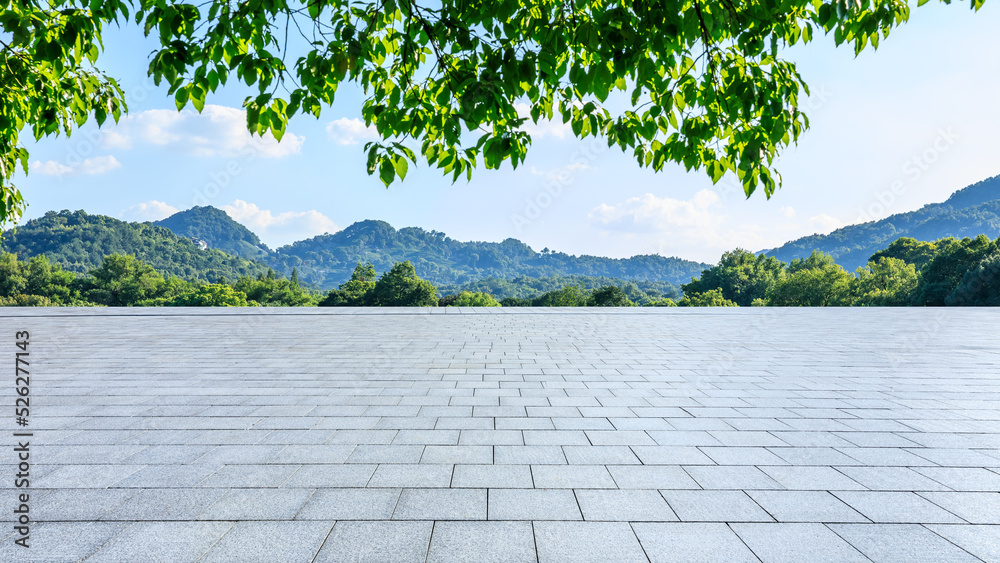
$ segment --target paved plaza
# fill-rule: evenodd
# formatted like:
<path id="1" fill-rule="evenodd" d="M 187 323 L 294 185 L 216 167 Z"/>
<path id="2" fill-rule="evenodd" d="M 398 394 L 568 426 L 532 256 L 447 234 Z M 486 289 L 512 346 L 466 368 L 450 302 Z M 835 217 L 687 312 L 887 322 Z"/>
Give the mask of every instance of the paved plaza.
<path id="1" fill-rule="evenodd" d="M 0 352 L 8 368 L 1 391 L 0 427 L 7 437 L 0 452 L 0 561 L 173 562 L 698 562 L 933 562 L 1000 561 L 1000 315 L 996 309 L 516 309 L 6 309 L 0 310 Z M 16 332 L 29 332 L 30 410 L 27 427 L 15 424 Z M 29 493 L 29 549 L 15 545 L 18 494 Z M 31 488 L 15 488 L 20 440 L 28 440 Z"/>

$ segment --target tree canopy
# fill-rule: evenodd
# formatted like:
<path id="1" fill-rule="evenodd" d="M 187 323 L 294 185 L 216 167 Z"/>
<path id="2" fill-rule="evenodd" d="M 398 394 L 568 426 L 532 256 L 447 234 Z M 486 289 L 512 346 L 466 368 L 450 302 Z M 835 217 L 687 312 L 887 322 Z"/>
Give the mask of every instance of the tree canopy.
<path id="1" fill-rule="evenodd" d="M 27 172 L 28 153 L 19 139 L 23 129 L 36 137 L 70 132 L 92 117 L 100 124 L 126 110 L 125 95 L 116 81 L 99 70 L 103 28 L 113 23 L 135 24 L 159 43 L 147 69 L 157 84 L 165 83 L 179 110 L 189 104 L 200 112 L 209 96 L 231 80 L 243 82 L 257 92 L 244 100 L 249 130 L 281 139 L 291 117 L 300 114 L 319 116 L 345 81 L 357 84 L 366 92 L 360 114 L 383 138 L 366 146 L 368 171 L 388 185 L 420 159 L 457 179 L 481 163 L 488 169 L 523 162 L 531 141 L 524 124 L 554 118 L 570 124 L 576 137 L 598 136 L 632 154 L 639 165 L 659 170 L 669 161 L 704 171 L 716 182 L 727 172 L 736 173 L 748 196 L 759 186 L 769 196 L 781 181 L 773 162 L 781 149 L 796 141 L 809 122 L 799 108 L 808 90 L 794 63 L 783 58 L 781 49 L 824 34 L 859 51 L 877 44 L 910 16 L 910 6 L 903 0 L 666 1 L 442 0 L 314 1 L 260 0 L 190 3 L 173 0 L 49 0 L 10 0 L 0 16 L 0 221 L 16 219 L 24 209 L 23 197 L 11 182 L 17 164 Z M 985 0 L 969 0 L 976 10 Z"/>

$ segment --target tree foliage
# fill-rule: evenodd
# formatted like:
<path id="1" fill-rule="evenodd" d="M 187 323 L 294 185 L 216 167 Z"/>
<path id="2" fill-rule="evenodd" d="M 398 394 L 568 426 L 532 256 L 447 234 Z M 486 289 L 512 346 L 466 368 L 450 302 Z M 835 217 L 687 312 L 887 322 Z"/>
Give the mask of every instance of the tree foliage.
<path id="1" fill-rule="evenodd" d="M 344 82 L 355 83 L 366 93 L 361 112 L 383 140 L 367 144 L 367 170 L 389 185 L 420 159 L 457 179 L 480 164 L 489 169 L 523 162 L 531 140 L 524 123 L 555 118 L 569 124 L 577 137 L 595 136 L 632 154 L 639 165 L 659 170 L 669 161 L 706 172 L 716 182 L 727 172 L 735 173 L 749 196 L 759 185 L 769 197 L 780 181 L 773 159 L 809 125 L 799 108 L 808 91 L 794 63 L 784 59 L 781 49 L 826 33 L 836 45 L 848 43 L 858 52 L 879 42 L 910 16 L 909 4 L 900 0 L 746 2 L 683 0 L 672 2 L 609 2 L 602 0 L 525 2 L 521 0 L 420 2 L 416 0 L 226 2 L 214 0 L 199 4 L 158 0 L 56 0 L 42 4 L 26 0 L 8 2 L 0 20 L 5 39 L 0 44 L 3 121 L 0 125 L 0 221 L 16 218 L 24 208 L 21 195 L 10 182 L 16 163 L 27 169 L 27 154 L 18 136 L 29 127 L 35 137 L 69 132 L 92 116 L 100 123 L 126 110 L 122 89 L 97 68 L 105 24 L 131 21 L 159 42 L 148 69 L 157 84 L 165 83 L 179 110 L 189 104 L 200 112 L 209 95 L 234 79 L 257 91 L 245 100 L 248 128 L 259 135 L 269 132 L 280 141 L 293 115 L 320 115 Z M 985 0 L 970 0 L 977 10 Z"/>
<path id="2" fill-rule="evenodd" d="M 908 304 L 911 295 L 918 283 L 918 275 L 914 265 L 897 258 L 883 256 L 871 262 L 866 266 L 857 270 L 855 279 L 850 280 L 850 304 L 857 306 L 904 306 Z"/>
<path id="3" fill-rule="evenodd" d="M 226 284 L 206 284 L 201 286 L 194 292 L 182 294 L 170 302 L 171 306 L 227 307 L 242 307 L 248 305 L 247 296 L 244 292 L 236 290 L 231 286 Z"/>
<path id="4" fill-rule="evenodd" d="M 958 286 L 967 272 L 975 270 L 983 259 L 995 252 L 1000 244 L 1000 239 L 992 241 L 984 235 L 980 235 L 975 238 L 966 238 L 959 240 L 952 238 L 937 241 L 938 250 L 930 261 L 922 268 L 919 283 L 914 292 L 913 304 L 927 306 L 944 306 L 948 298 Z"/>
<path id="5" fill-rule="evenodd" d="M 188 238 L 177 235 L 168 229 L 148 223 L 131 223 L 101 215 L 91 215 L 82 210 L 73 212 L 65 210 L 49 213 L 3 233 L 0 249 L 17 254 L 22 259 L 44 255 L 52 262 L 62 264 L 64 269 L 81 274 L 102 266 L 106 256 L 116 254 L 133 255 L 166 276 L 176 276 L 186 280 L 194 279 L 206 282 L 215 282 L 221 277 L 235 279 L 245 276 L 254 276 L 267 271 L 267 266 L 213 249 L 201 250 Z"/>
<path id="6" fill-rule="evenodd" d="M 337 289 L 331 290 L 325 298 L 318 303 L 321 306 L 438 306 L 437 290 L 433 284 L 418 277 L 412 264 L 407 261 L 397 263 L 374 282 L 375 270 L 371 263 L 363 265 L 358 263 L 351 278 Z"/>
<path id="7" fill-rule="evenodd" d="M 587 306 L 595 307 L 625 307 L 635 305 L 620 287 L 611 285 L 602 287 L 595 290 L 591 293 L 586 302 Z"/>
<path id="8" fill-rule="evenodd" d="M 849 297 L 850 282 L 854 277 L 832 261 L 832 257 L 815 252 L 811 257 L 789 265 L 787 275 L 777 282 L 768 295 L 767 303 L 771 306 L 801 306 L 820 307 L 846 305 L 850 304 Z"/>
<path id="9" fill-rule="evenodd" d="M 689 307 L 736 307 L 739 305 L 731 300 L 725 298 L 721 289 L 715 288 L 700 293 L 696 292 L 686 293 L 683 297 L 677 304 L 678 306 Z"/>
<path id="10" fill-rule="evenodd" d="M 498 307 L 502 305 L 492 296 L 486 293 L 463 291 L 456 295 L 454 300 L 448 306 L 471 307 Z"/>
<path id="11" fill-rule="evenodd" d="M 994 238 L 1000 235 L 1000 176 L 995 176 L 954 192 L 945 202 L 928 204 L 918 210 L 886 215 L 897 196 L 888 190 L 875 193 L 877 200 L 860 213 L 855 224 L 845 226 L 825 235 L 811 235 L 787 243 L 766 253 L 786 262 L 809 255 L 815 249 L 832 255 L 845 269 L 853 270 L 883 256 L 898 258 L 914 264 L 918 271 L 934 251 L 926 246 L 936 240 L 949 237 L 964 238 L 984 234 Z M 892 246 L 901 238 L 908 239 Z"/>
<path id="12" fill-rule="evenodd" d="M 681 286 L 684 293 L 704 293 L 713 289 L 721 289 L 723 297 L 736 303 L 740 306 L 749 306 L 754 299 L 764 298 L 782 274 L 785 264 L 773 257 L 762 255 L 756 255 L 746 250 L 738 248 L 723 254 L 718 264 L 702 272 L 701 277 Z"/>

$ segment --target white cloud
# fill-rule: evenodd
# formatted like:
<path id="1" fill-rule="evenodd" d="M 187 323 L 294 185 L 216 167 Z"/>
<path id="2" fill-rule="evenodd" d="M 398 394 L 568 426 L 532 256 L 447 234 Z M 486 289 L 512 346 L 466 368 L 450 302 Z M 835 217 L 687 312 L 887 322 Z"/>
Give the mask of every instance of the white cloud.
<path id="1" fill-rule="evenodd" d="M 31 164 L 31 170 L 40 174 L 60 177 L 70 175 L 82 174 L 87 175 L 95 175 L 102 174 L 121 167 L 121 163 L 112 155 L 103 156 L 85 159 L 76 164 L 70 165 L 50 160 L 45 162 L 35 161 Z"/>
<path id="2" fill-rule="evenodd" d="M 779 209 L 779 213 L 786 217 L 786 218 L 791 219 L 795 217 L 796 213 L 795 208 L 788 206 L 784 206 Z"/>
<path id="3" fill-rule="evenodd" d="M 200 157 L 210 157 L 259 156 L 265 158 L 281 158 L 300 152 L 304 138 L 287 131 L 279 143 L 269 131 L 262 137 L 253 135 L 247 130 L 245 112 L 241 109 L 208 104 L 201 114 L 189 109 L 179 112 L 171 110 L 149 110 L 123 117 L 117 126 L 109 128 L 103 133 L 102 145 L 107 148 L 131 148 L 137 143 L 154 145 Z"/>
<path id="4" fill-rule="evenodd" d="M 542 117 L 537 124 L 531 121 L 531 109 L 529 105 L 518 101 L 514 106 L 520 116 L 528 119 L 520 128 L 534 138 L 555 137 L 561 139 L 572 135 L 572 129 L 569 123 L 563 123 L 557 115 L 555 120 L 546 120 Z"/>
<path id="5" fill-rule="evenodd" d="M 720 199 L 717 194 L 709 190 L 701 190 L 690 200 L 679 200 L 667 197 L 661 198 L 649 193 L 639 197 L 628 198 L 625 202 L 614 206 L 602 204 L 593 210 L 588 216 L 592 221 L 597 221 L 610 229 L 637 232 L 670 231 L 680 228 L 686 229 L 713 230 L 721 223 L 723 217 L 714 213 L 710 208 L 719 203 Z"/>
<path id="6" fill-rule="evenodd" d="M 826 214 L 821 214 L 809 218 L 811 228 L 817 229 L 818 234 L 827 234 L 845 225 L 844 223 L 836 218 Z"/>
<path id="7" fill-rule="evenodd" d="M 293 242 L 325 233 L 331 233 L 341 230 L 332 220 L 316 210 L 300 212 L 282 212 L 277 214 L 242 200 L 235 200 L 232 204 L 220 206 L 228 215 L 254 232 L 267 244 L 274 248 Z"/>
<path id="8" fill-rule="evenodd" d="M 178 212 L 178 209 L 163 202 L 155 200 L 151 200 L 128 208 L 119 214 L 119 218 L 136 221 L 157 221 L 168 217 Z"/>
<path id="9" fill-rule="evenodd" d="M 339 144 L 344 145 L 352 145 L 380 139 L 378 132 L 374 126 L 367 126 L 364 121 L 357 118 L 341 118 L 328 123 L 326 130 L 329 137 Z"/>
<path id="10" fill-rule="evenodd" d="M 655 196 L 650 193 L 628 199 L 616 205 L 601 204 L 590 212 L 588 219 L 602 227 L 606 235 L 612 234 L 630 241 L 629 245 L 640 250 L 634 253 L 653 253 L 669 256 L 677 256 L 714 262 L 722 252 L 740 247 L 752 250 L 774 246 L 778 241 L 762 227 L 748 224 L 734 224 L 730 217 L 721 212 L 722 198 L 713 190 L 703 189 L 686 200 Z"/>

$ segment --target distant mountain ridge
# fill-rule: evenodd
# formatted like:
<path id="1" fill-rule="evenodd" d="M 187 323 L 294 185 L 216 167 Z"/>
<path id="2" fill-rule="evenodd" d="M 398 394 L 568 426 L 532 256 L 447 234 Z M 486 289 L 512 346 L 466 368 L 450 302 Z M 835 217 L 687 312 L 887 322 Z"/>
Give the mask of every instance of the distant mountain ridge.
<path id="1" fill-rule="evenodd" d="M 164 275 L 216 283 L 221 276 L 233 281 L 242 276 L 254 276 L 267 272 L 268 266 L 214 249 L 200 249 L 190 238 L 178 235 L 167 228 L 148 223 L 132 223 L 101 215 L 92 215 L 85 212 L 64 210 L 60 212 L 51 211 L 40 217 L 3 233 L 0 250 L 16 254 L 22 261 L 38 255 L 44 255 L 52 262 L 58 262 L 67 270 L 77 273 L 86 273 L 102 264 L 105 256 L 112 254 L 130 254 L 147 263 Z"/>
<path id="2" fill-rule="evenodd" d="M 789 242 L 777 248 L 761 252 L 787 262 L 795 258 L 807 257 L 814 250 L 820 250 L 833 255 L 838 264 L 851 271 L 866 264 L 871 255 L 901 237 L 909 237 L 930 242 L 948 236 L 959 238 L 972 237 L 982 234 L 995 239 L 1000 233 L 1000 176 L 995 176 L 954 192 L 945 202 L 928 204 L 918 210 L 895 214 L 880 220 L 843 227 L 825 235 L 812 235 Z"/>
<path id="3" fill-rule="evenodd" d="M 243 225 L 231 218 L 225 211 L 209 206 L 196 206 L 190 209 L 176 213 L 165 219 L 153 222 L 154 225 L 166 227 L 178 235 L 204 241 L 208 246 L 234 255 L 249 259 L 258 259 L 270 254 L 271 250 L 259 240 L 258 236 Z"/>
<path id="4" fill-rule="evenodd" d="M 371 262 L 378 271 L 387 271 L 396 261 L 411 260 L 420 276 L 439 286 L 468 287 L 488 278 L 494 284 L 523 277 L 540 278 L 579 276 L 681 285 L 700 275 L 710 264 L 656 255 L 640 255 L 622 259 L 535 250 L 513 237 L 500 242 L 456 241 L 441 232 L 414 227 L 396 229 L 383 220 L 361 220 L 334 234 L 324 234 L 271 250 L 256 235 L 220 209 L 207 206 L 190 208 L 157 222 L 131 223 L 82 211 L 51 212 L 5 233 L 0 248 L 24 259 L 41 254 L 75 272 L 84 273 L 99 266 L 105 254 L 132 253 L 166 275 L 214 281 L 264 273 L 270 267 L 287 277 L 295 269 L 303 283 L 328 290 L 347 280 L 358 262 Z M 849 271 L 865 264 L 871 255 L 902 236 L 931 241 L 948 236 L 961 237 L 985 234 L 993 239 L 1000 235 L 1000 175 L 956 191 L 945 202 L 926 205 L 919 210 L 897 214 L 877 221 L 844 227 L 831 233 L 801 238 L 764 252 L 785 261 L 807 256 L 815 249 L 827 252 Z M 209 248 L 201 251 L 192 239 L 205 242 Z"/>
<path id="5" fill-rule="evenodd" d="M 675 285 L 686 282 L 710 265 L 673 257 L 642 255 L 621 259 L 583 255 L 573 256 L 559 252 L 537 252 L 520 240 L 509 238 L 501 242 L 462 242 L 447 237 L 444 233 L 415 227 L 396 229 L 384 221 L 366 220 L 355 223 L 338 233 L 321 235 L 278 248 L 267 260 L 272 267 L 287 274 L 294 266 L 302 278 L 323 287 L 331 287 L 348 279 L 358 261 L 371 262 L 378 271 L 388 270 L 396 261 L 410 260 L 420 276 L 438 285 L 470 283 L 488 277 L 509 279 L 521 276 L 542 277 L 560 275 L 581 275 L 668 282 Z"/>

